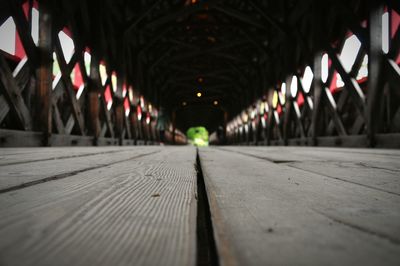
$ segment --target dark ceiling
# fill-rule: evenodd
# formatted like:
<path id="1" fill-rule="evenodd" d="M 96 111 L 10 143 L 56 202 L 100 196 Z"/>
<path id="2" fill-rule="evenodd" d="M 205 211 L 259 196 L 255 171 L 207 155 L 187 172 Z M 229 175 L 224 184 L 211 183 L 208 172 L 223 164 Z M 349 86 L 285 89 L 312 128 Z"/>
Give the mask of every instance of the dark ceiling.
<path id="1" fill-rule="evenodd" d="M 339 35 L 344 34 L 349 26 L 360 27 L 354 23 L 367 14 L 365 0 L 210 0 L 94 0 L 81 1 L 65 0 L 52 2 L 61 24 L 67 21 L 73 32 L 98 56 L 105 59 L 112 68 L 122 74 L 149 100 L 158 106 L 163 106 L 171 113 L 176 109 L 177 125 L 183 130 L 194 125 L 205 125 L 211 132 L 218 125 L 223 123 L 223 112 L 227 111 L 230 118 L 263 96 L 266 91 L 289 74 L 302 69 L 307 64 L 312 64 L 314 54 L 328 42 L 333 42 Z M 202 97 L 196 97 L 197 92 L 202 92 Z"/>

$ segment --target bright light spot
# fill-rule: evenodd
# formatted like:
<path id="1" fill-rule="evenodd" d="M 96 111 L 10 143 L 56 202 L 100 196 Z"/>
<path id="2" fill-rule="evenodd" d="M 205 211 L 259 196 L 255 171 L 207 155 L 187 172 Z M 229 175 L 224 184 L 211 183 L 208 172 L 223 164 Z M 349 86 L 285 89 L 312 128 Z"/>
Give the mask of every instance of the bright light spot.
<path id="1" fill-rule="evenodd" d="M 115 72 L 113 72 L 111 77 L 112 87 L 114 92 L 118 91 L 117 90 L 117 77 Z"/>
<path id="2" fill-rule="evenodd" d="M 137 117 L 139 121 L 142 119 L 142 111 L 140 107 L 138 105 L 137 112 Z"/>
<path id="3" fill-rule="evenodd" d="M 128 90 L 129 92 L 128 91 L 129 95 L 129 99 L 133 104 L 134 100 L 134 96 L 132 87 L 130 86 Z"/>
<path id="4" fill-rule="evenodd" d="M 14 69 L 13 73 L 13 77 L 16 77 L 26 63 L 27 63 L 28 59 L 26 56 L 18 63 L 18 64 L 16 68 Z"/>
<path id="5" fill-rule="evenodd" d="M 146 123 L 147 125 L 150 124 L 150 116 L 148 116 L 150 115 L 146 116 Z"/>
<path id="6" fill-rule="evenodd" d="M 366 77 L 368 77 L 368 55 L 366 54 L 363 59 L 362 63 L 356 78 L 358 80 L 362 79 Z"/>
<path id="7" fill-rule="evenodd" d="M 55 77 L 52 84 L 52 89 L 54 90 L 57 85 L 59 82 L 62 76 L 60 72 L 55 76 Z"/>
<path id="8" fill-rule="evenodd" d="M 126 109 L 125 112 L 125 116 L 128 117 L 130 112 L 130 109 Z"/>
<path id="9" fill-rule="evenodd" d="M 84 89 L 84 84 L 82 84 L 79 88 L 76 95 L 76 98 L 79 99 L 82 94 L 82 93 Z"/>
<path id="10" fill-rule="evenodd" d="M 361 43 L 358 38 L 354 35 L 353 35 L 346 39 L 346 40 L 343 46 L 342 51 L 340 55 L 340 60 L 344 69 L 348 74 L 351 70 L 354 64 L 357 57 L 358 51 L 359 51 L 361 47 Z"/>
<path id="11" fill-rule="evenodd" d="M 188 103 L 184 101 L 183 103 L 182 101 L 182 106 L 186 106 L 187 104 Z"/>
<path id="12" fill-rule="evenodd" d="M 336 87 L 339 88 L 343 87 L 345 85 L 339 73 L 336 73 L 336 79 L 337 77 L 336 82 Z"/>
<path id="13" fill-rule="evenodd" d="M 85 67 L 87 75 L 90 75 L 90 69 L 91 59 L 91 55 L 87 52 L 85 52 L 84 55 L 84 59 Z"/>
<path id="14" fill-rule="evenodd" d="M 218 101 L 215 100 L 213 103 L 216 107 L 218 105 Z"/>
<path id="15" fill-rule="evenodd" d="M 264 113 L 265 109 L 265 103 L 264 102 L 260 102 L 258 108 L 259 114 L 262 115 Z"/>
<path id="16" fill-rule="evenodd" d="M 195 95 L 200 98 L 202 95 L 202 94 L 203 93 L 199 92 Z"/>
<path id="17" fill-rule="evenodd" d="M 73 55 L 75 49 L 73 40 L 63 31 L 59 31 L 58 35 L 61 45 L 62 50 L 67 64 L 69 63 Z"/>
<path id="18" fill-rule="evenodd" d="M 36 46 L 37 44 L 38 46 L 39 36 L 39 13 L 37 9 L 36 8 L 32 8 L 32 16 L 31 35 L 33 40 Z"/>
<path id="19" fill-rule="evenodd" d="M 279 95 L 279 99 L 281 104 L 285 104 L 286 96 L 286 83 L 282 83 L 281 88 L 281 90 L 278 95 Z"/>
<path id="20" fill-rule="evenodd" d="M 110 110 L 112 106 L 113 102 L 111 101 L 110 100 L 107 104 L 107 109 Z"/>
<path id="21" fill-rule="evenodd" d="M 104 64 L 100 64 L 99 67 L 100 76 L 103 87 L 104 86 L 106 82 L 108 77 L 107 74 L 106 66 Z"/>
<path id="22" fill-rule="evenodd" d="M 267 102 L 265 102 L 265 113 L 268 113 L 269 111 L 269 106 Z"/>
<path id="23" fill-rule="evenodd" d="M 127 93 L 127 90 L 125 82 L 122 87 L 122 96 L 124 99 Z"/>
<path id="24" fill-rule="evenodd" d="M 314 76 L 312 71 L 310 67 L 308 65 L 305 69 L 303 77 L 301 80 L 303 88 L 305 93 L 308 93 L 310 90 Z"/>
<path id="25" fill-rule="evenodd" d="M 294 97 L 296 96 L 298 89 L 298 80 L 296 76 L 293 76 L 291 83 L 290 92 L 291 90 L 291 96 Z"/>
<path id="26" fill-rule="evenodd" d="M 278 104 L 279 99 L 278 96 L 278 92 L 276 91 L 274 91 L 272 102 L 272 105 L 274 109 L 276 109 Z"/>
<path id="27" fill-rule="evenodd" d="M 53 52 L 53 76 L 56 76 L 60 74 L 60 68 L 58 62 L 57 57 L 55 52 Z"/>
<path id="28" fill-rule="evenodd" d="M 145 104 L 144 97 L 142 96 L 140 96 L 140 106 L 142 110 L 145 106 Z"/>
<path id="29" fill-rule="evenodd" d="M 390 40 L 389 33 L 389 14 L 390 13 L 386 12 L 382 15 L 382 49 L 385 54 L 387 54 L 389 51 L 389 38 Z"/>
<path id="30" fill-rule="evenodd" d="M 250 117 L 252 121 L 255 117 L 256 115 L 256 110 L 254 109 L 250 109 Z"/>
<path id="31" fill-rule="evenodd" d="M 248 121 L 248 115 L 246 111 L 243 111 L 241 117 L 241 119 L 243 123 L 247 123 Z"/>
<path id="32" fill-rule="evenodd" d="M 284 95 L 286 95 L 286 83 L 282 83 L 281 88 L 281 93 Z"/>
<path id="33" fill-rule="evenodd" d="M 322 56 L 321 65 L 321 78 L 324 83 L 327 81 L 329 72 L 329 65 L 328 56 L 326 53 Z"/>
<path id="34" fill-rule="evenodd" d="M 15 43 L 16 27 L 14 21 L 12 17 L 9 17 L 0 27 L 0 40 L 1 38 L 0 45 L 0 49 L 9 54 L 14 55 L 15 55 Z"/>

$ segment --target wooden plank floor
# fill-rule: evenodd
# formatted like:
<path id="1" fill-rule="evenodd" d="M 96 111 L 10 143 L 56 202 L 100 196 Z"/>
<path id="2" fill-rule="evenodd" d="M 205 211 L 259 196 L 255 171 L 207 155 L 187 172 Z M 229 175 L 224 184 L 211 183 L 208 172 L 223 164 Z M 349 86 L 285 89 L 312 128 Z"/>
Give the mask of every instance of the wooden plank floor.
<path id="1" fill-rule="evenodd" d="M 197 192 L 196 149 L 192 147 L 142 147 L 10 148 L 0 150 L 0 265 L 195 265 L 197 248 L 196 224 L 197 208 Z M 220 265 L 400 265 L 400 151 L 386 150 L 291 147 L 203 147 L 198 152 L 211 210 L 211 218 Z"/>
<path id="2" fill-rule="evenodd" d="M 200 150 L 200 158 L 210 203 L 217 245 L 222 261 L 231 265 L 400 265 L 400 151 L 320 148 L 278 147 L 241 147 L 206 148 Z"/>
<path id="3" fill-rule="evenodd" d="M 196 213 L 196 174 L 195 166 L 196 152 L 194 147 L 174 148 L 146 147 L 137 147 L 127 148 L 115 148 L 37 149 L 1 149 L 0 170 L 0 188 L 13 188 L 0 194 L 0 265 L 195 265 L 196 233 L 195 229 Z M 42 182 L 31 183 L 38 180 Z"/>

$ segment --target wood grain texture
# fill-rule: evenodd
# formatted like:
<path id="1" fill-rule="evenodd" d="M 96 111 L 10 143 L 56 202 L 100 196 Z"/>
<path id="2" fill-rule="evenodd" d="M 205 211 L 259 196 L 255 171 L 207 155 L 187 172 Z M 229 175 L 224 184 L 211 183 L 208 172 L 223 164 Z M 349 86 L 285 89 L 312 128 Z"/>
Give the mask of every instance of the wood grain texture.
<path id="1" fill-rule="evenodd" d="M 231 248 L 230 252 L 238 265 L 398 265 L 400 258 L 400 199 L 398 195 L 341 180 L 330 178 L 320 174 L 294 168 L 284 163 L 278 163 L 230 151 L 224 151 L 213 148 L 200 149 L 200 158 L 209 197 L 215 199 L 219 213 L 217 218 L 212 214 L 216 238 L 223 237 Z M 262 152 L 266 155 L 282 160 L 295 159 L 306 164 L 304 157 L 290 153 L 288 149 L 280 153 L 278 147 L 274 152 L 265 148 Z M 384 161 L 386 155 L 389 163 L 396 152 L 377 151 L 376 156 Z M 309 150 L 315 160 L 307 164 L 320 160 L 317 156 L 320 150 Z M 368 156 L 375 152 L 372 150 L 359 152 L 360 156 Z M 239 147 L 239 151 L 251 153 L 253 148 Z M 331 155 L 339 157 L 340 149 L 336 149 Z M 352 174 L 356 170 L 348 170 L 347 178 L 352 178 Z M 295 148 L 292 152 L 296 151 L 301 154 L 303 148 Z M 342 157 L 346 157 L 347 150 L 343 150 Z M 218 246 L 219 250 L 227 247 Z M 324 157 L 330 157 L 327 152 Z M 289 154 L 284 158 L 285 152 Z M 321 154 L 326 153 L 321 149 Z"/>
<path id="2" fill-rule="evenodd" d="M 77 174 L 64 179 L 48 182 L 0 195 L 0 265 L 7 265 L 181 265 L 195 265 L 195 232 L 196 204 L 195 194 L 196 190 L 195 150 L 192 146 L 184 148 L 164 148 L 162 152 Z M 144 153 L 152 151 L 151 147 L 142 147 Z"/>
<path id="3" fill-rule="evenodd" d="M 58 159 L 41 161 L 33 162 L 27 162 L 16 166 L 12 164 L 0 166 L 0 192 L 7 190 L 24 186 L 39 182 L 62 178 L 76 173 L 107 166 L 111 166 L 116 163 L 132 159 L 136 157 L 158 152 L 161 149 L 154 147 L 147 149 L 137 149 L 133 148 L 129 149 L 121 150 L 121 152 L 110 154 L 93 154 L 89 156 L 81 157 L 62 157 Z"/>
<path id="4" fill-rule="evenodd" d="M 231 147 L 222 149 L 233 151 L 239 153 L 264 159 L 271 162 L 282 164 L 309 172 L 319 174 L 329 178 L 337 179 L 348 182 L 398 195 L 400 195 L 400 151 L 396 150 L 343 149 L 333 148 L 316 148 L 306 147 L 302 148 L 288 147 L 251 147 L 247 148 Z"/>

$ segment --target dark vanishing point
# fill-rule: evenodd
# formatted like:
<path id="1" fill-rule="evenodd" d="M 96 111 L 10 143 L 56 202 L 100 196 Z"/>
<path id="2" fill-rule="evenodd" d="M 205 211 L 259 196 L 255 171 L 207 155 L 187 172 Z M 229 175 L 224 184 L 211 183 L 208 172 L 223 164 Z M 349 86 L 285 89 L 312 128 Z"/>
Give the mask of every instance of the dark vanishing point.
<path id="1" fill-rule="evenodd" d="M 79 0 L 0 0 L 0 266 L 112 266 L 143 265 L 147 266 L 336 265 L 400 266 L 400 0 Z"/>

